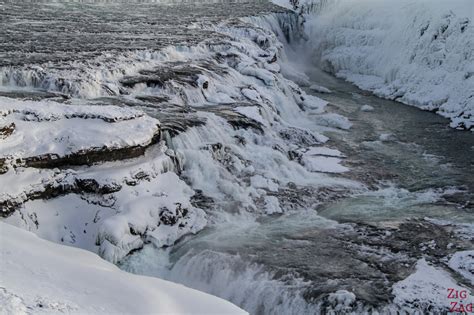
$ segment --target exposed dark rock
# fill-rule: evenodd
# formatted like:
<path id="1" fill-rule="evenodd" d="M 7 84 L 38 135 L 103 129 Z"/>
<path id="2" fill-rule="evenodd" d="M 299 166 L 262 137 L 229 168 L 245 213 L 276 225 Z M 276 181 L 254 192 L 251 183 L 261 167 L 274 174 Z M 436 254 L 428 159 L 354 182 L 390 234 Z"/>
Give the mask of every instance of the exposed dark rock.
<path id="1" fill-rule="evenodd" d="M 188 214 L 188 210 L 187 208 L 183 208 L 181 204 L 176 202 L 176 206 L 175 213 L 174 215 L 168 208 L 162 208 L 160 214 L 159 213 L 161 223 L 165 225 L 175 225 L 179 220 L 180 219 L 184 218 Z"/>
<path id="2" fill-rule="evenodd" d="M 169 101 L 169 97 L 165 96 L 145 95 L 141 96 L 136 96 L 135 98 L 139 100 L 144 102 L 151 103 L 159 104 L 164 103 Z"/>
<path id="3" fill-rule="evenodd" d="M 202 70 L 190 64 L 182 63 L 171 63 L 149 70 L 140 70 L 138 75 L 125 77 L 120 80 L 120 83 L 127 88 L 132 88 L 137 84 L 143 83 L 149 86 L 157 86 L 161 87 L 165 85 L 165 83 L 171 80 L 184 84 L 197 87 L 197 83 L 196 82 L 198 74 L 202 74 Z"/>
<path id="4" fill-rule="evenodd" d="M 195 194 L 192 196 L 190 201 L 193 206 L 199 208 L 204 209 L 208 209 L 214 204 L 214 200 L 210 197 L 207 196 L 203 194 L 202 190 L 196 189 L 195 190 Z"/>
<path id="5" fill-rule="evenodd" d="M 0 127 L 0 140 L 4 139 L 8 137 L 14 132 L 16 126 L 12 121 L 12 123 L 6 126 Z"/>
<path id="6" fill-rule="evenodd" d="M 44 99 L 53 99 L 59 102 L 66 100 L 70 98 L 70 96 L 62 93 L 36 90 L 37 91 L 29 91 L 23 90 L 21 91 L 0 91 L 0 96 L 18 99 L 38 101 Z"/>
<path id="7" fill-rule="evenodd" d="M 279 131 L 279 134 L 281 138 L 287 141 L 297 145 L 301 147 L 306 147 L 313 146 L 320 143 L 317 137 L 309 131 L 303 129 L 293 128 L 287 128 Z"/>
<path id="8" fill-rule="evenodd" d="M 83 192 L 101 194 L 107 194 L 119 191 L 123 187 L 118 183 L 108 183 L 104 185 L 100 185 L 95 179 L 88 179 L 76 178 L 75 183 L 78 191 Z"/>
<path id="9" fill-rule="evenodd" d="M 45 168 L 66 167 L 74 165 L 91 165 L 98 162 L 102 162 L 129 159 L 143 155 L 148 147 L 159 140 L 160 132 L 157 132 L 148 145 L 142 146 L 135 146 L 116 149 L 104 147 L 102 148 L 93 148 L 86 150 L 82 150 L 72 154 L 66 155 L 61 157 L 55 154 L 48 154 L 21 159 L 17 159 L 16 163 L 20 165 L 24 165 L 28 167 Z"/>

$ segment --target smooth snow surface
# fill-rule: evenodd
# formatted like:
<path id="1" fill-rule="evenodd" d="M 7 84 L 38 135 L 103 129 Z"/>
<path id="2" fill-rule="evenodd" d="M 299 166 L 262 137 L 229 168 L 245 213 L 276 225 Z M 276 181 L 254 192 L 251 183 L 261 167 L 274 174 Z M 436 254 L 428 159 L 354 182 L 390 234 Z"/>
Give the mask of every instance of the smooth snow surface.
<path id="1" fill-rule="evenodd" d="M 0 221 L 0 301 L 1 305 L 0 314 L 86 314 L 247 314 L 232 304 L 223 300 L 177 284 L 155 278 L 134 275 L 122 271 L 110 263 L 87 251 L 56 244 L 40 239 L 31 233 L 4 223 Z"/>
<path id="2" fill-rule="evenodd" d="M 451 128 L 471 129 L 474 125 L 474 7 L 471 0 L 406 0 L 396 1 L 358 0 L 312 0 L 318 10 L 306 16 L 307 20 L 306 27 L 308 41 L 305 51 L 311 51 L 311 58 L 319 67 L 351 82 L 363 89 L 372 91 L 377 95 L 429 110 L 451 119 Z"/>

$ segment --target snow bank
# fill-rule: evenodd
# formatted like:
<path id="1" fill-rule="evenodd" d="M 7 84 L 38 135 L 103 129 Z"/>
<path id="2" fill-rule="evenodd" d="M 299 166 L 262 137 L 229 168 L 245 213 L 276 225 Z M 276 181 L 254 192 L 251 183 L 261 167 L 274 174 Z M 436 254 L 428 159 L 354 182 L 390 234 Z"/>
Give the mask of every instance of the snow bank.
<path id="1" fill-rule="evenodd" d="M 245 312 L 229 302 L 183 286 L 159 279 L 135 275 L 121 271 L 115 266 L 84 250 L 58 245 L 38 238 L 33 234 L 4 223 L 0 222 L 0 301 L 1 305 L 0 314 L 24 314 L 33 313 L 56 314 L 62 313 L 75 314 L 202 314 L 245 314 Z"/>
<path id="2" fill-rule="evenodd" d="M 313 0 L 312 2 L 319 5 L 317 12 L 307 16 L 306 30 L 309 40 L 305 49 L 312 52 L 312 58 L 321 68 L 358 85 L 362 89 L 373 91 L 376 95 L 429 110 L 451 119 L 451 128 L 470 129 L 474 126 L 474 25 L 472 1 L 466 0 L 443 1 L 439 0 L 412 0 L 390 1 L 366 0 Z"/>
<path id="3" fill-rule="evenodd" d="M 153 138 L 159 131 L 159 121 L 146 115 L 142 111 L 114 106 L 65 105 L 60 103 L 45 101 L 40 102 L 15 100 L 10 98 L 0 97 L 0 129 L 4 126 L 11 126 L 12 131 L 2 137 L 2 144 L 0 148 L 0 159 L 23 159 L 47 155 L 52 155 L 59 158 L 88 151 L 114 150 L 139 146 L 145 146 L 151 143 Z"/>
<path id="4" fill-rule="evenodd" d="M 474 285 L 474 250 L 464 251 L 456 252 L 449 261 L 449 267 L 471 282 L 472 285 Z"/>
<path id="5" fill-rule="evenodd" d="M 449 289 L 457 290 L 458 292 L 466 290 L 466 288 L 459 286 L 451 276 L 446 271 L 432 266 L 424 259 L 420 259 L 417 263 L 415 272 L 405 279 L 393 285 L 394 303 L 400 307 L 407 313 L 413 313 L 421 309 L 427 312 L 447 312 L 453 301 L 459 304 L 461 299 L 456 299 L 448 298 Z M 467 305 L 474 302 L 474 297 L 469 294 L 465 300 L 464 298 L 462 304 Z"/>

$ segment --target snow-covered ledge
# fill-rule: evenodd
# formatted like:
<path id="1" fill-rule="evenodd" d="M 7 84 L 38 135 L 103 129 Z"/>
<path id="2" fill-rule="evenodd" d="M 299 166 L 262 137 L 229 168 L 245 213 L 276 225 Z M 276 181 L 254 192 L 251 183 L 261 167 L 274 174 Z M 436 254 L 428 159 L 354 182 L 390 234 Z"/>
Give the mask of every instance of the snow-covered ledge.
<path id="1" fill-rule="evenodd" d="M 116 266 L 85 250 L 59 245 L 39 238 L 32 233 L 4 223 L 0 221 L 0 262 L 2 266 L 0 270 L 0 302 L 2 314 L 58 313 L 79 314 L 222 314 L 248 314 L 236 306 L 222 299 L 160 279 L 135 275 L 120 270 Z"/>

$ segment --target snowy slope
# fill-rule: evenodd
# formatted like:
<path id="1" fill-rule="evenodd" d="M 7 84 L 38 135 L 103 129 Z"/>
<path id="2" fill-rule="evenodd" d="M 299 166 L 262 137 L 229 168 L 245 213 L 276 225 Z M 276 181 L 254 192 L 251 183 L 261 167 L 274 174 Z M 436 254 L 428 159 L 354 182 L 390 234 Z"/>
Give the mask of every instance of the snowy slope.
<path id="1" fill-rule="evenodd" d="M 121 271 L 114 265 L 85 250 L 59 245 L 40 239 L 31 233 L 4 223 L 0 223 L 0 306 L 0 314 L 25 314 L 29 313 L 42 314 L 70 313 L 93 314 L 148 314 L 152 313 L 171 314 L 246 314 L 242 310 L 230 303 L 215 297 L 163 280 L 135 275 Z"/>
<path id="2" fill-rule="evenodd" d="M 311 57 L 321 68 L 358 85 L 362 89 L 373 91 L 377 95 L 429 110 L 451 119 L 451 128 L 471 129 L 474 125 L 474 7 L 471 0 L 444 1 L 440 0 L 403 0 L 399 1 L 353 0 L 313 0 L 317 12 L 307 15 L 306 29 L 309 40 L 305 49 L 311 53 Z"/>

